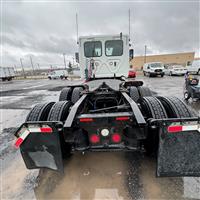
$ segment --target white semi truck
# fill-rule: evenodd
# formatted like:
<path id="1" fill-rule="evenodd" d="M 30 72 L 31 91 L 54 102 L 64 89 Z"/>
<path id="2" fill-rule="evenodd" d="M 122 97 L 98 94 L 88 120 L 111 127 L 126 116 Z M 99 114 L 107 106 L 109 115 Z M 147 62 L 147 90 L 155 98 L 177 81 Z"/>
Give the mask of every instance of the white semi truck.
<path id="1" fill-rule="evenodd" d="M 15 144 L 16 148 L 20 148 L 21 154 L 28 169 L 47 168 L 64 172 L 63 163 L 63 158 L 69 157 L 71 153 L 80 152 L 95 151 L 135 151 L 156 157 L 157 165 L 157 176 L 200 176 L 200 118 L 194 113 L 189 108 L 183 101 L 176 97 L 154 96 L 149 88 L 144 86 L 142 81 L 123 78 L 128 76 L 129 66 L 129 42 L 128 37 L 121 34 L 117 36 L 103 36 L 81 37 L 79 41 L 80 68 L 82 72 L 81 74 L 87 81 L 81 84 L 80 83 L 69 85 L 62 89 L 59 97 L 59 101 L 45 102 L 35 105 L 29 113 L 24 123 L 15 131 L 16 140 Z M 130 50 L 130 60 L 133 56 L 133 50 Z"/>
<path id="2" fill-rule="evenodd" d="M 0 67 L 0 79 L 3 81 L 7 81 L 5 80 L 10 81 L 15 77 L 15 72 L 13 67 Z"/>

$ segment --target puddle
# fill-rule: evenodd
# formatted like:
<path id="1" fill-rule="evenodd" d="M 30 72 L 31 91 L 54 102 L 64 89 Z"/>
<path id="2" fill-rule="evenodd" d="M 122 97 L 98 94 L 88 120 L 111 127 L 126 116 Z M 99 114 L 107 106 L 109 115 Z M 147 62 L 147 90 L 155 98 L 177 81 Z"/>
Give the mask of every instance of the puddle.
<path id="1" fill-rule="evenodd" d="M 124 178 L 127 173 L 127 162 L 122 152 L 90 152 L 83 154 L 79 153 L 75 153 L 68 161 L 65 161 L 65 165 L 64 170 L 65 173 L 61 178 L 59 174 L 52 171 L 45 171 L 39 175 L 39 182 L 38 186 L 35 190 L 36 198 L 41 199 L 69 199 L 67 200 L 76 199 L 128 199 L 128 193 L 125 182 Z"/>

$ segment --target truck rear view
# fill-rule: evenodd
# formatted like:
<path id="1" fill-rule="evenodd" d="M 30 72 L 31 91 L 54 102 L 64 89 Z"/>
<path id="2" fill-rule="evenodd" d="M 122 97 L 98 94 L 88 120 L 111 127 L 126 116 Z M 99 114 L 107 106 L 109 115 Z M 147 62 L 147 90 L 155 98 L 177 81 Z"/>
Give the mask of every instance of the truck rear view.
<path id="1" fill-rule="evenodd" d="M 200 156 L 199 152 L 200 148 L 200 120 L 198 116 L 190 110 L 186 104 L 176 97 L 154 96 L 152 92 L 149 88 L 144 86 L 142 81 L 130 80 L 122 78 L 128 75 L 129 65 L 128 48 L 121 50 L 121 46 L 127 46 L 128 42 L 128 37 L 116 36 L 87 37 L 79 40 L 80 55 L 82 75 L 89 81 L 83 84 L 67 86 L 61 90 L 58 102 L 47 102 L 36 105 L 27 116 L 26 120 L 16 132 L 15 134 L 17 138 L 15 145 L 20 148 L 21 153 L 27 168 L 31 169 L 38 168 L 47 168 L 55 170 L 63 171 L 63 158 L 74 152 L 79 151 L 136 151 L 146 153 L 157 157 L 157 176 L 200 176 Z"/>

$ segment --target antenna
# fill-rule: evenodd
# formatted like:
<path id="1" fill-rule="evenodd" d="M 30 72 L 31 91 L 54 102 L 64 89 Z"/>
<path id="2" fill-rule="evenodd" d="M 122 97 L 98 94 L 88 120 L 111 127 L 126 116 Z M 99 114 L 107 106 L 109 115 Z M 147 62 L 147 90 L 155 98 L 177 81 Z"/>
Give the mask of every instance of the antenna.
<path id="1" fill-rule="evenodd" d="M 78 14 L 76 12 L 76 26 L 77 38 L 77 44 L 79 44 L 78 37 Z"/>

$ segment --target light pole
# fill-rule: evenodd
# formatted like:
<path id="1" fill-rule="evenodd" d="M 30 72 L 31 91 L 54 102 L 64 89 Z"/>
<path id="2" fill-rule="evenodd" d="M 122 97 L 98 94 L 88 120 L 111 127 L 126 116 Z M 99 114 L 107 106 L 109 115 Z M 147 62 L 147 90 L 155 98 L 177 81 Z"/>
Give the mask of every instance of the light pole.
<path id="1" fill-rule="evenodd" d="M 32 73 L 34 76 L 34 68 L 32 58 L 30 55 L 30 60 L 32 68 Z"/>
<path id="2" fill-rule="evenodd" d="M 66 61 L 65 56 L 67 54 L 63 53 L 64 61 L 64 65 L 66 70 L 67 69 L 66 65 Z"/>
<path id="3" fill-rule="evenodd" d="M 15 73 L 17 73 L 17 69 L 16 65 L 14 65 Z"/>
<path id="4" fill-rule="evenodd" d="M 20 58 L 21 68 L 22 66 L 22 72 L 25 79 L 26 77 L 24 67 L 22 61 L 24 59 Z"/>
<path id="5" fill-rule="evenodd" d="M 145 45 L 145 50 L 144 61 L 144 65 L 146 62 L 146 55 L 147 49 L 147 45 Z"/>
<path id="6" fill-rule="evenodd" d="M 38 70 L 40 70 L 39 62 L 38 64 L 37 62 Z"/>

